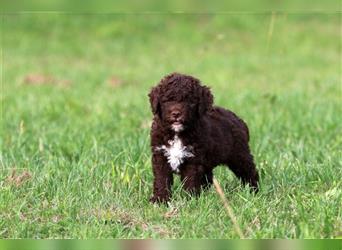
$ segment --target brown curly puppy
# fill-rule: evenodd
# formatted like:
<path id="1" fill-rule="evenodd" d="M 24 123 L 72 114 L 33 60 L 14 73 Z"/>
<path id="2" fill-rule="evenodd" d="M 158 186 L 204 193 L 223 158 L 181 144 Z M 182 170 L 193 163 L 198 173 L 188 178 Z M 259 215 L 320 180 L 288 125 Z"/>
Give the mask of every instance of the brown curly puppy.
<path id="1" fill-rule="evenodd" d="M 157 86 L 152 89 L 149 95 L 152 111 L 154 116 L 151 131 L 152 162 L 154 178 L 153 195 L 150 202 L 167 202 L 171 196 L 171 186 L 173 182 L 173 173 L 180 174 L 185 190 L 198 195 L 202 188 L 208 188 L 212 183 L 214 167 L 221 164 L 228 165 L 235 175 L 241 179 L 243 183 L 248 183 L 256 192 L 258 188 L 258 174 L 248 145 L 249 135 L 247 125 L 239 117 L 229 110 L 213 106 L 213 97 L 208 87 L 201 85 L 199 80 L 191 76 L 173 73 L 163 78 Z"/>

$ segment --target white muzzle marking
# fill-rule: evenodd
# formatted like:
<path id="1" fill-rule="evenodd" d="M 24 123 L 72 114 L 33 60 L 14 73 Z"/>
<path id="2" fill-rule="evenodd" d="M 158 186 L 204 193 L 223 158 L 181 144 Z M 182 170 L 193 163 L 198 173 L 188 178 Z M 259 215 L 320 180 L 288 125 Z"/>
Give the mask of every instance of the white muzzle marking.
<path id="1" fill-rule="evenodd" d="M 176 133 L 181 132 L 184 128 L 182 124 L 172 124 L 172 128 Z"/>

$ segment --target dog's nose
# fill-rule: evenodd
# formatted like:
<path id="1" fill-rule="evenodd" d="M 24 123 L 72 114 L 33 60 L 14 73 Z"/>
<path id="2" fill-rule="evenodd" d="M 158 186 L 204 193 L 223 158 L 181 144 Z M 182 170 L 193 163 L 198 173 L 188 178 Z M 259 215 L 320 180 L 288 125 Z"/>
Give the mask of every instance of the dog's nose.
<path id="1" fill-rule="evenodd" d="M 175 110 L 171 112 L 172 117 L 174 118 L 178 118 L 180 115 L 181 114 L 180 111 L 176 110 Z"/>

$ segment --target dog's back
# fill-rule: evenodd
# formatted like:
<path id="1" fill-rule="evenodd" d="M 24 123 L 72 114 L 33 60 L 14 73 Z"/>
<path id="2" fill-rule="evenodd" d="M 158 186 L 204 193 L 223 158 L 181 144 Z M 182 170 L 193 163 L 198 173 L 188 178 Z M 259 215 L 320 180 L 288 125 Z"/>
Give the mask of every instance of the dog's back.
<path id="1" fill-rule="evenodd" d="M 217 120 L 222 127 L 223 125 L 225 130 L 226 128 L 229 132 L 232 131 L 232 133 L 239 133 L 239 135 L 243 137 L 248 143 L 249 139 L 249 130 L 247 124 L 239 117 L 233 112 L 227 109 L 221 108 L 223 107 L 214 106 L 212 110 L 208 115 L 213 121 Z"/>

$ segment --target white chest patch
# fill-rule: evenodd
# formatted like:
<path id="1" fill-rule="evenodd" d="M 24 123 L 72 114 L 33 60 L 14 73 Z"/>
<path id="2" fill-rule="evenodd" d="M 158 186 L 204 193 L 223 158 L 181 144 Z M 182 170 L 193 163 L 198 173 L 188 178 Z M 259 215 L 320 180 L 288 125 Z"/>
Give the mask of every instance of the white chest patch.
<path id="1" fill-rule="evenodd" d="M 168 161 L 172 170 L 178 173 L 179 171 L 179 166 L 183 163 L 185 158 L 195 157 L 191 151 L 191 147 L 185 146 L 182 143 L 181 139 L 176 135 L 175 135 L 174 139 L 169 141 L 168 142 L 168 146 L 163 145 L 158 147 L 156 147 L 156 150 L 165 152 L 164 153 L 164 154 Z"/>

